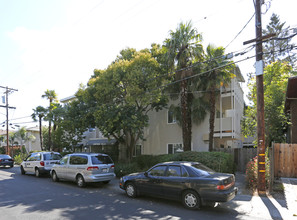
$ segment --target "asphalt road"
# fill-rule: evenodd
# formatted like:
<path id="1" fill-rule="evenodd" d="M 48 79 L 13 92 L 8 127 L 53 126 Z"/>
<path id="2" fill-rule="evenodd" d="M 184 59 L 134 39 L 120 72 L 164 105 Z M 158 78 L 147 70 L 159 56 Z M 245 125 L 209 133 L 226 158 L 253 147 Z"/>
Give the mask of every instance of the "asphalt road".
<path id="1" fill-rule="evenodd" d="M 9 168 L 4 168 L 0 167 L 0 220 L 14 220 L 14 219 L 27 220 L 68 219 L 72 220 L 83 219 L 160 219 L 164 220 L 193 219 L 248 219 L 231 206 L 232 201 L 215 207 L 203 207 L 199 210 L 193 211 L 185 209 L 180 202 L 176 202 L 148 197 L 140 197 L 133 199 L 127 197 L 124 191 L 118 187 L 118 180 L 116 179 L 106 185 L 102 184 L 95 184 L 89 185 L 85 188 L 78 188 L 75 183 L 67 182 L 52 182 L 51 177 L 45 177 L 37 178 L 33 175 L 21 175 L 19 167 Z"/>

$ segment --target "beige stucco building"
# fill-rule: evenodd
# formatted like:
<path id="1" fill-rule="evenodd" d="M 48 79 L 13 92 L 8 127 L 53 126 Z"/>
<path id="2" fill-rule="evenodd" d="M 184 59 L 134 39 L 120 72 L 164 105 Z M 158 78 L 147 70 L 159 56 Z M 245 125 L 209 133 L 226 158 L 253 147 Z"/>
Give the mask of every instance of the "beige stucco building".
<path id="1" fill-rule="evenodd" d="M 214 148 L 242 148 L 241 119 L 243 116 L 244 102 L 243 91 L 240 84 L 245 81 L 238 68 L 237 68 L 235 73 L 236 77 L 233 78 L 228 86 L 222 86 L 216 101 L 216 114 L 214 136 Z M 149 127 L 145 131 L 145 141 L 140 142 L 136 150 L 142 154 L 163 154 L 174 153 L 183 150 L 182 129 L 172 118 L 168 109 L 165 109 L 158 112 L 150 112 L 149 117 Z M 192 151 L 208 151 L 209 133 L 209 113 L 200 125 L 193 124 L 192 129 Z M 169 106 L 173 103 L 172 101 Z"/>

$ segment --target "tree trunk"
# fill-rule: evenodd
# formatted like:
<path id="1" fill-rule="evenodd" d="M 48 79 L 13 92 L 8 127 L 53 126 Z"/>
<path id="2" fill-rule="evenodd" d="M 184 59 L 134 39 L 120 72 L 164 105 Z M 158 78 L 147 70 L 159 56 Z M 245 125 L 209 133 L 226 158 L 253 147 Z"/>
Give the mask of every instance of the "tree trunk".
<path id="1" fill-rule="evenodd" d="M 51 151 L 51 119 L 49 119 L 49 128 L 48 135 L 49 133 L 48 142 L 48 150 Z"/>
<path id="2" fill-rule="evenodd" d="M 215 109 L 216 111 L 215 104 L 215 90 L 216 86 L 215 81 L 215 73 L 213 73 L 214 75 L 211 80 L 212 80 L 212 83 L 210 95 L 210 110 L 209 127 L 209 150 L 210 152 L 213 151 L 213 140 L 214 132 L 215 114 Z"/>
<path id="3" fill-rule="evenodd" d="M 44 148 L 43 150 L 43 144 L 42 129 L 42 118 L 43 117 L 39 116 L 39 128 L 40 142 L 41 149 L 43 152 Z"/>
<path id="4" fill-rule="evenodd" d="M 191 118 L 189 105 L 188 101 L 187 84 L 187 80 L 183 80 L 181 83 L 181 106 L 182 124 L 182 133 L 183 139 L 184 151 L 191 151 L 191 138 L 192 134 L 191 133 Z"/>

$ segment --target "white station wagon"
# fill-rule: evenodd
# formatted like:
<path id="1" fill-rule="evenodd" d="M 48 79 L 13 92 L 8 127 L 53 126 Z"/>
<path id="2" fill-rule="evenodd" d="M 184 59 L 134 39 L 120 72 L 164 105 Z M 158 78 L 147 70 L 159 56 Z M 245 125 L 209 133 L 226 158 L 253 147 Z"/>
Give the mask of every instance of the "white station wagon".
<path id="1" fill-rule="evenodd" d="M 98 182 L 109 183 L 111 179 L 115 178 L 114 167 L 114 163 L 111 158 L 107 154 L 95 153 L 72 153 L 74 154 L 69 154 L 65 156 L 58 162 L 52 167 L 51 172 L 52 179 L 55 183 L 60 180 L 65 180 L 72 181 L 76 182 L 78 187 L 85 187 L 87 182 Z"/>

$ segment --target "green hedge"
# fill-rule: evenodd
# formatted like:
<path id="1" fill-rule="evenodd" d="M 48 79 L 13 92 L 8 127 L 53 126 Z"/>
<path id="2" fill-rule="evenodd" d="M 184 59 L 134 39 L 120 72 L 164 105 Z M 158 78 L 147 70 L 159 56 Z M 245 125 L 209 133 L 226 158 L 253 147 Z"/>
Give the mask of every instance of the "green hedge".
<path id="1" fill-rule="evenodd" d="M 118 178 L 129 173 L 140 172 L 147 170 L 154 165 L 158 163 L 170 161 L 190 161 L 199 162 L 216 171 L 216 172 L 229 173 L 234 173 L 235 169 L 234 161 L 232 155 L 227 153 L 219 152 L 196 152 L 190 151 L 192 152 L 186 152 L 175 154 L 158 155 L 154 156 L 155 155 L 142 155 L 135 158 L 129 163 L 115 163 L 115 172 Z"/>

